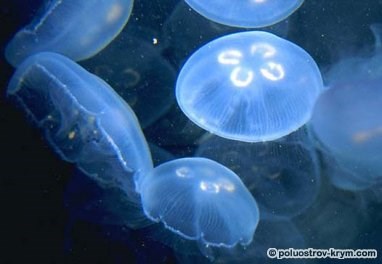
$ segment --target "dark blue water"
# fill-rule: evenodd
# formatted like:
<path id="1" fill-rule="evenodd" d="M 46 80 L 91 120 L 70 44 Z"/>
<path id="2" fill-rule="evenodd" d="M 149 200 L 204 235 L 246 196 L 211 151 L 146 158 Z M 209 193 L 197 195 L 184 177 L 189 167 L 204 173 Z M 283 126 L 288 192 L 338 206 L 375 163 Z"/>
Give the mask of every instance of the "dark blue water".
<path id="1" fill-rule="evenodd" d="M 5 90 L 14 70 L 5 60 L 3 54 L 1 58 L 0 147 L 1 152 L 0 197 L 2 212 L 0 216 L 0 263 L 168 263 L 209 262 L 199 254 L 189 256 L 157 241 L 159 230 L 151 228 L 132 230 L 124 226 L 118 203 L 120 194 L 113 193 L 107 197 L 93 181 L 79 175 L 74 165 L 63 162 L 51 149 L 38 130 L 31 125 L 19 109 L 5 98 Z M 186 5 L 174 0 L 136 0 L 132 15 L 119 40 L 133 51 L 128 55 L 124 55 L 134 69 L 141 72 L 145 81 L 137 81 L 134 74 L 120 75 L 111 73 L 110 68 L 118 69 L 118 54 L 91 59 L 81 63 L 84 67 L 102 77 L 123 94 L 126 85 L 135 87 L 140 92 L 129 92 L 126 99 L 144 122 L 143 131 L 148 141 L 168 153 L 153 155 L 156 165 L 166 160 L 194 155 L 202 141 L 204 131 L 193 124 L 181 113 L 171 92 L 181 67 L 193 51 L 214 38 L 243 29 L 207 24 L 207 20 L 190 11 Z M 315 149 L 320 168 L 320 184 L 314 199 L 305 210 L 295 210 L 286 217 L 268 211 L 254 239 L 258 245 L 256 255 L 241 259 L 239 254 L 234 259 L 240 263 L 382 263 L 380 257 L 375 260 L 303 260 L 266 260 L 265 251 L 269 247 L 377 249 L 378 253 L 382 252 L 382 188 L 377 185 L 362 191 L 347 191 L 334 187 L 331 183 L 324 165 L 322 151 Z M 349 0 L 307 0 L 302 6 L 284 22 L 265 30 L 272 31 L 304 48 L 314 59 L 324 74 L 338 60 L 346 57 L 373 53 L 375 40 L 369 26 L 375 23 L 382 23 L 382 0 L 361 1 Z M 17 30 L 29 22 L 38 9 L 42 1 L 0 1 L 1 36 L 0 41 L 2 55 L 6 44 Z M 148 111 L 155 111 L 150 106 L 159 101 L 166 101 L 156 106 L 163 108 L 155 120 L 145 119 Z M 281 184 L 293 195 L 293 188 L 302 188 L 292 180 Z M 153 97 L 150 89 L 159 85 L 165 87 L 159 98 Z M 300 200 L 312 200 L 312 196 L 299 191 L 295 197 Z M 252 191 L 267 201 L 266 193 Z M 312 169 L 306 165 L 298 169 L 305 172 Z M 112 56 L 114 64 L 102 63 Z M 149 63 L 140 59 L 143 52 Z M 145 99 L 149 101 L 146 108 L 141 102 Z M 272 159 L 263 162 L 276 164 Z M 91 210 L 84 210 L 91 203 Z M 292 159 L 287 156 L 282 162 Z M 235 164 L 230 164 L 234 171 Z"/>

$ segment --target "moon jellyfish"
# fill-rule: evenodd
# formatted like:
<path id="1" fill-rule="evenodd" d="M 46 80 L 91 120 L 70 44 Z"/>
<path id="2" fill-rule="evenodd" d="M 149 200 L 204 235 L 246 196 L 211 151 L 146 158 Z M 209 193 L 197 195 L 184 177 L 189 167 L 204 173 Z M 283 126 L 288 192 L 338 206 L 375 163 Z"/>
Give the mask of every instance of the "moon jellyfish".
<path id="1" fill-rule="evenodd" d="M 5 55 L 9 63 L 16 67 L 19 64 L 27 57 L 33 54 L 44 51 L 50 51 L 60 53 L 69 57 L 74 60 L 82 60 L 92 56 L 109 44 L 122 29 L 129 19 L 133 4 L 133 0 L 112 0 L 108 1 L 98 0 L 78 1 L 72 0 L 53 1 L 49 1 L 44 5 L 31 23 L 17 33 L 9 43 L 6 48 Z"/>
<path id="2" fill-rule="evenodd" d="M 239 177 L 230 170 L 216 162 L 203 158 L 183 158 L 164 163 L 142 178 L 139 184 L 139 189 L 141 196 L 143 209 L 149 219 L 153 221 L 162 223 L 166 229 L 186 240 L 195 241 L 202 248 L 214 247 L 219 248 L 231 248 L 239 244 L 244 245 L 251 243 L 259 218 L 259 214 L 256 201 L 241 181 Z"/>
<path id="3" fill-rule="evenodd" d="M 195 50 L 215 38 L 230 34 L 238 31 L 238 28 L 223 25 L 214 22 L 201 16 L 190 8 L 184 1 L 180 1 L 165 23 L 163 29 L 163 36 L 166 48 L 165 51 L 168 57 L 177 65 L 182 65 L 184 60 Z M 281 36 L 286 36 L 289 28 L 288 20 L 284 20 L 284 21 L 269 27 L 262 29 L 265 31 Z"/>
<path id="4" fill-rule="evenodd" d="M 293 0 L 289 1 L 279 0 L 244 0 L 240 1 L 222 0 L 219 1 L 215 0 L 210 1 L 196 0 L 185 0 L 193 9 L 203 16 L 213 21 L 226 25 L 247 28 L 255 28 L 267 26 L 274 24 L 286 18 L 301 6 L 304 0 Z"/>
<path id="5" fill-rule="evenodd" d="M 313 106 L 323 87 L 321 75 L 316 63 L 303 49 L 288 41 L 266 32 L 254 31 L 232 34 L 219 38 L 207 44 L 195 52 L 187 61 L 179 74 L 176 86 L 176 98 L 181 109 L 193 122 L 210 132 L 225 138 L 248 142 L 253 142 L 273 140 L 286 135 L 296 130 L 307 122 L 310 118 Z"/>
<path id="6" fill-rule="evenodd" d="M 86 69 L 107 81 L 114 89 L 129 105 L 133 109 L 139 120 L 142 128 L 144 128 L 151 124 L 168 111 L 171 105 L 175 103 L 173 92 L 173 88 L 175 84 L 175 71 L 168 62 L 164 60 L 155 46 L 131 35 L 129 31 L 124 31 L 106 48 L 94 57 L 81 63 Z"/>
<path id="7" fill-rule="evenodd" d="M 17 69 L 9 84 L 7 92 L 9 96 L 15 99 L 38 127 L 44 130 L 46 138 L 55 151 L 66 161 L 74 163 L 87 175 L 103 186 L 115 186 L 123 189 L 132 200 L 140 201 L 135 192 L 135 182 L 140 176 L 148 173 L 153 167 L 148 147 L 137 120 L 131 108 L 101 79 L 90 73 L 69 59 L 59 54 L 44 52 L 32 56 L 25 60 Z"/>
<path id="8" fill-rule="evenodd" d="M 382 103 L 382 69 L 380 44 L 381 28 L 374 24 L 373 32 L 377 34 L 376 53 L 371 57 L 354 57 L 343 60 L 333 67 L 333 71 L 328 73 L 329 79 L 329 88 L 318 100 L 314 110 L 311 125 L 316 136 L 322 144 L 323 152 L 329 154 L 334 162 L 341 174 L 331 173 L 329 175 L 337 187 L 353 190 L 363 189 L 382 182 L 382 165 L 380 161 L 382 157 L 382 122 L 379 114 Z"/>
<path id="9" fill-rule="evenodd" d="M 310 135 L 303 129 L 296 132 L 276 141 L 269 142 L 247 143 L 229 140 L 215 136 L 211 136 L 203 141 L 201 143 L 195 155 L 208 158 L 216 161 L 233 170 L 241 179 L 255 198 L 259 206 L 262 217 L 291 217 L 300 214 L 308 208 L 315 200 L 320 188 L 320 174 L 318 158 L 315 151 Z"/>

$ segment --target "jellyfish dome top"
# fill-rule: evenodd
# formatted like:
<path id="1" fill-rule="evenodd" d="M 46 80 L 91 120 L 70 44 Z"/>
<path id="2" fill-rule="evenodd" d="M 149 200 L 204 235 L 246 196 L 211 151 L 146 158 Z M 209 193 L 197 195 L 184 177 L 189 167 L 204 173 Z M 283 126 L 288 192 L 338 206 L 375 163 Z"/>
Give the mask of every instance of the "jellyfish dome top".
<path id="1" fill-rule="evenodd" d="M 153 168 L 150 152 L 136 117 L 131 109 L 113 90 L 105 81 L 90 73 L 74 62 L 66 57 L 57 53 L 43 52 L 27 58 L 17 69 L 10 81 L 7 91 L 8 96 L 15 100 L 29 116 L 34 123 L 45 132 L 45 137 L 54 150 L 66 161 L 75 163 L 79 169 L 102 186 L 109 186 L 122 188 L 130 198 L 137 202 L 141 202 L 135 191 L 135 182 L 140 176 L 145 174 Z"/>
<path id="2" fill-rule="evenodd" d="M 178 77 L 176 87 L 176 98 L 181 109 L 193 122 L 212 133 L 225 138 L 247 142 L 269 141 L 282 137 L 296 130 L 307 122 L 310 118 L 314 103 L 323 89 L 322 78 L 318 67 L 312 57 L 301 48 L 294 44 L 270 33 L 259 31 L 251 31 L 232 34 L 216 39 L 200 48 L 187 60 Z"/>
<path id="3" fill-rule="evenodd" d="M 9 63 L 16 66 L 29 56 L 38 52 L 49 51 L 63 54 L 74 60 L 81 60 L 92 56 L 109 44 L 122 29 L 128 21 L 132 10 L 133 0 L 108 0 L 110 1 L 96 0 L 79 1 L 73 0 L 52 0 L 43 5 L 31 23 L 19 31 L 8 44 L 5 51 L 5 55 Z"/>
<path id="4" fill-rule="evenodd" d="M 237 175 L 227 168 L 217 162 L 203 158 L 182 158 L 161 164 L 143 178 L 139 185 L 143 208 L 146 216 L 155 222 L 162 222 L 165 228 L 187 240 L 193 240 L 206 247 L 231 248 L 238 244 L 245 245 L 251 243 L 259 218 L 259 211 L 255 200 Z"/>
<path id="5" fill-rule="evenodd" d="M 209 1 L 197 0 L 185 0 L 189 5 L 199 13 L 205 17 L 211 20 L 226 25 L 247 28 L 255 28 L 268 26 L 276 23 L 286 18 L 301 6 L 304 0 L 292 0 L 288 1 L 280 0 L 242 0 L 238 1 L 224 0 L 213 0 Z"/>

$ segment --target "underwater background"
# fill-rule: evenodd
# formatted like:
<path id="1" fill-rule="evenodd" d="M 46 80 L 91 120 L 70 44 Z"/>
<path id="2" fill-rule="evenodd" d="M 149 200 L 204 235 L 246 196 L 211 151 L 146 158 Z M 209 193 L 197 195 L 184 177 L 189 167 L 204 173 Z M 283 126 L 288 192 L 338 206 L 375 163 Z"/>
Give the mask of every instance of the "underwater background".
<path id="1" fill-rule="evenodd" d="M 0 198 L 2 211 L 0 218 L 0 263 L 196 263 L 209 261 L 199 255 L 187 256 L 150 237 L 150 230 L 132 230 L 115 220 L 118 216 L 118 195 L 105 198 L 107 209 L 82 213 L 82 205 L 99 198 L 95 184 L 90 180 L 80 176 L 74 165 L 62 161 L 49 146 L 39 130 L 31 125 L 21 111 L 5 98 L 5 91 L 14 70 L 4 59 L 4 47 L 17 31 L 31 20 L 43 2 L 39 0 L 8 1 L 0 0 L 1 36 L 1 102 L 0 106 L 1 148 Z M 174 92 L 176 77 L 185 61 L 196 49 L 211 40 L 228 33 L 239 32 L 244 29 L 212 25 L 204 27 L 205 20 L 180 0 L 135 0 L 131 17 L 119 37 L 124 46 L 134 52 L 121 55 L 111 52 L 103 57 L 101 52 L 99 56 L 80 62 L 82 66 L 104 78 L 116 90 L 124 88 L 117 76 L 112 74 L 110 69 L 103 67 L 95 68 L 108 58 L 115 56 L 115 69 L 119 68 L 118 59 L 129 58 L 136 69 L 146 73 L 142 87 L 147 88 L 160 84 L 164 87 L 161 94 L 165 99 L 160 105 L 161 111 L 148 107 L 162 99 L 150 97 L 151 91 L 147 89 L 131 99 L 141 123 L 144 134 L 149 143 L 161 148 L 152 152 L 155 164 L 174 158 L 188 157 L 203 152 L 200 146 L 209 140 L 216 146 L 224 146 L 228 143 L 206 136 L 204 131 L 193 124 L 184 116 L 177 105 Z M 299 201 L 309 201 L 309 206 L 297 205 L 302 211 L 283 207 L 268 210 L 260 232 L 254 234 L 258 239 L 260 253 L 241 261 L 238 255 L 234 260 L 238 263 L 382 263 L 381 256 L 374 260 L 336 260 L 332 259 L 298 260 L 272 260 L 263 256 L 268 247 L 376 249 L 380 253 L 382 249 L 382 186 L 378 184 L 364 190 L 350 191 L 334 187 L 328 177 L 323 155 L 319 148 L 314 148 L 314 166 L 308 162 L 302 163 L 300 171 L 316 171 L 315 165 L 319 167 L 319 176 L 307 175 L 320 183 L 295 197 Z M 355 56 L 366 56 L 374 52 L 376 40 L 369 26 L 382 22 L 382 0 L 361 1 L 343 0 L 306 0 L 300 8 L 285 20 L 264 30 L 272 32 L 300 46 L 312 56 L 322 72 L 325 81 L 325 74 L 335 63 L 344 58 Z M 242 149 L 237 146 L 229 149 L 234 152 L 230 161 L 235 160 Z M 287 150 L 280 162 L 291 162 Z M 142 54 L 153 63 L 141 63 L 139 58 Z M 118 49 L 118 43 L 116 39 L 108 48 Z M 140 105 L 139 98 L 154 101 Z M 245 165 L 232 162 L 231 169 Z M 303 185 L 297 182 L 295 187 L 289 185 L 290 191 Z M 204 154 L 212 159 L 214 154 L 204 150 Z M 168 72 L 169 78 L 162 78 L 163 71 Z M 252 181 L 243 179 L 249 189 Z M 134 76 L 129 76 L 131 83 L 135 84 Z M 150 120 L 154 113 L 158 115 L 154 120 Z M 311 154 L 302 153 L 302 159 Z M 268 200 L 264 198 L 265 208 Z M 94 220 L 105 217 L 103 221 Z"/>

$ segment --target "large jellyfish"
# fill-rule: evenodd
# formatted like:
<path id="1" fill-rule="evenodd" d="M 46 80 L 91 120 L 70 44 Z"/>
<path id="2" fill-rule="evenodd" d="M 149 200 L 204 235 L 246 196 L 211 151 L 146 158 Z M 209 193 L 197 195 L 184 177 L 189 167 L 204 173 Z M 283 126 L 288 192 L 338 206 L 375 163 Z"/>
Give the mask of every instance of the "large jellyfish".
<path id="1" fill-rule="evenodd" d="M 112 0 L 108 1 L 98 0 L 89 0 L 85 1 L 67 0 L 60 1 L 56 0 L 46 2 L 31 23 L 24 28 L 20 30 L 8 44 L 5 53 L 8 62 L 15 66 L 21 63 L 24 59 L 33 54 L 44 51 L 58 52 L 67 56 L 74 60 L 81 60 L 92 56 L 110 43 L 126 24 L 130 16 L 133 4 L 133 0 Z"/>
<path id="2" fill-rule="evenodd" d="M 139 202 L 139 198 L 135 191 L 135 183 L 139 177 L 148 173 L 153 167 L 150 153 L 145 139 L 133 111 L 103 80 L 88 72 L 70 59 L 56 53 L 44 52 L 30 57 L 23 62 L 17 69 L 9 84 L 7 91 L 8 95 L 17 101 L 32 120 L 38 127 L 44 130 L 47 140 L 54 149 L 64 160 L 75 163 L 85 174 L 94 179 L 101 185 L 122 188 L 132 201 Z"/>
<path id="3" fill-rule="evenodd" d="M 179 74 L 176 86 L 176 95 L 179 106 L 188 117 L 195 123 L 210 132 L 225 138 L 249 142 L 266 141 L 276 139 L 295 131 L 309 120 L 315 102 L 323 88 L 321 74 L 315 62 L 303 49 L 288 41 L 266 32 L 253 31 L 232 34 L 217 39 L 205 45 L 194 53 L 187 61 Z"/>

